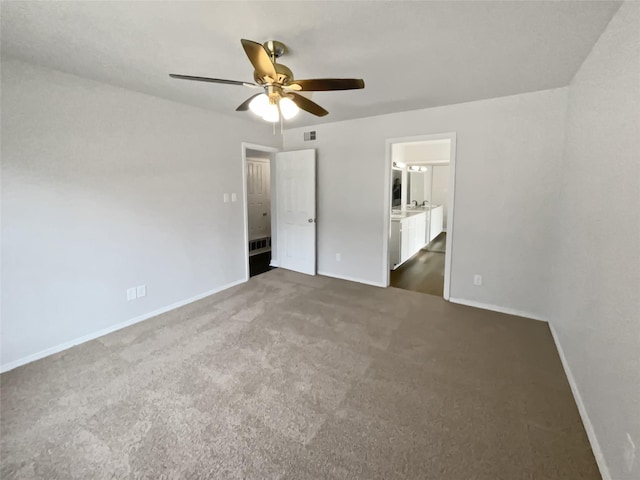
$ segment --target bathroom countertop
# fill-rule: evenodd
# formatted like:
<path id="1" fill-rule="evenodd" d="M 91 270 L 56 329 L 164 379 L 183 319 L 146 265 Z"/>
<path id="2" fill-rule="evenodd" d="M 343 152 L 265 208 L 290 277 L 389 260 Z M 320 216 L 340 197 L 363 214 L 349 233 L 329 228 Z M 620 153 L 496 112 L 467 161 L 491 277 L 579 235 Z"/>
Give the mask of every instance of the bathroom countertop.
<path id="1" fill-rule="evenodd" d="M 439 208 L 443 205 L 430 205 L 428 206 L 421 206 L 410 208 L 405 209 L 407 210 L 398 210 L 396 209 L 392 210 L 391 217 L 392 220 L 399 221 L 405 218 L 425 213 L 433 209 Z"/>

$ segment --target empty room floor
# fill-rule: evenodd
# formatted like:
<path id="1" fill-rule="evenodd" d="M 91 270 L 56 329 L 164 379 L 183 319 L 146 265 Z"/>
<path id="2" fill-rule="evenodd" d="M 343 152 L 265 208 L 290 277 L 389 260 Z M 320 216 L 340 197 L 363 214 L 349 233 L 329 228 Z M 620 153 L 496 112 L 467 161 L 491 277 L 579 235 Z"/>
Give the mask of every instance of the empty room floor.
<path id="1" fill-rule="evenodd" d="M 394 287 L 428 294 L 442 297 L 444 288 L 444 280 L 446 237 L 446 233 L 442 232 L 430 244 L 419 251 L 402 265 L 395 270 L 392 270 L 390 276 L 390 286 Z"/>
<path id="2" fill-rule="evenodd" d="M 440 480 L 599 479 L 598 470 L 547 325 L 542 322 L 450 304 L 437 297 L 396 289 L 383 289 L 320 276 L 311 277 L 277 269 L 223 292 L 1 375 L 1 479 L 86 479 L 137 478 L 160 479 L 435 479 Z"/>

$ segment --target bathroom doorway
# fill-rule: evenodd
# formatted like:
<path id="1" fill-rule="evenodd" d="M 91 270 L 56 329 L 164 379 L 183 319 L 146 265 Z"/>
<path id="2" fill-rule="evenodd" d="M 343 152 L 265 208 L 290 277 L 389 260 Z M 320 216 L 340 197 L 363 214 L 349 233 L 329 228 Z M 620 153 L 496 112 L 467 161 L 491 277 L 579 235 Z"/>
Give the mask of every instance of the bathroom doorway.
<path id="1" fill-rule="evenodd" d="M 245 229 L 247 264 L 247 278 L 264 273 L 272 269 L 272 250 L 275 250 L 275 241 L 274 236 L 276 219 L 273 210 L 275 189 L 272 168 L 276 149 L 255 145 L 243 144 L 243 159 L 245 210 Z"/>
<path id="2" fill-rule="evenodd" d="M 453 214 L 455 158 L 455 134 L 444 134 L 388 140 L 387 156 L 389 171 L 388 198 L 385 203 L 391 207 L 387 210 L 388 226 L 388 286 L 449 298 Z"/>

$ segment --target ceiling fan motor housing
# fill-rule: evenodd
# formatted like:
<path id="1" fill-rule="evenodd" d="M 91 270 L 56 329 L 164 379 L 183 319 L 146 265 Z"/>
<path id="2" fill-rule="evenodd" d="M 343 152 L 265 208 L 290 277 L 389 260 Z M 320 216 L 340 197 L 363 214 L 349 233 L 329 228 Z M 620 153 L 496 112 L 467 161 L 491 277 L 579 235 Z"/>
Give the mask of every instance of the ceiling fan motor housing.
<path id="1" fill-rule="evenodd" d="M 257 84 L 263 85 L 273 83 L 285 85 L 293 80 L 293 74 L 291 70 L 285 65 L 276 63 L 274 66 L 277 74 L 277 78 L 272 83 L 268 77 L 261 76 L 259 72 L 254 71 L 254 79 Z"/>

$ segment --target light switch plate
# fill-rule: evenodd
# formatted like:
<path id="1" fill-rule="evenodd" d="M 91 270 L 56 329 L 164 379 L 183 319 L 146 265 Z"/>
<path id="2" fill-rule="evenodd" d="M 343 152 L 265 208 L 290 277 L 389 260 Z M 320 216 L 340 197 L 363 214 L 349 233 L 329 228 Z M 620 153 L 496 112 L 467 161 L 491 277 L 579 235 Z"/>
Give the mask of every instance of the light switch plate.
<path id="1" fill-rule="evenodd" d="M 231 200 L 232 202 L 236 202 L 237 200 L 237 195 L 236 193 L 232 193 L 231 196 Z"/>
<path id="2" fill-rule="evenodd" d="M 137 286 L 136 289 L 137 298 L 145 297 L 146 295 L 146 285 L 139 285 L 141 286 Z"/>
<path id="3" fill-rule="evenodd" d="M 229 195 L 228 193 L 224 193 L 223 196 L 223 202 L 225 203 L 229 203 Z"/>
<path id="4" fill-rule="evenodd" d="M 131 301 L 136 299 L 137 297 L 136 288 L 134 287 L 127 289 L 127 293 L 126 291 L 127 297 L 127 301 Z"/>

